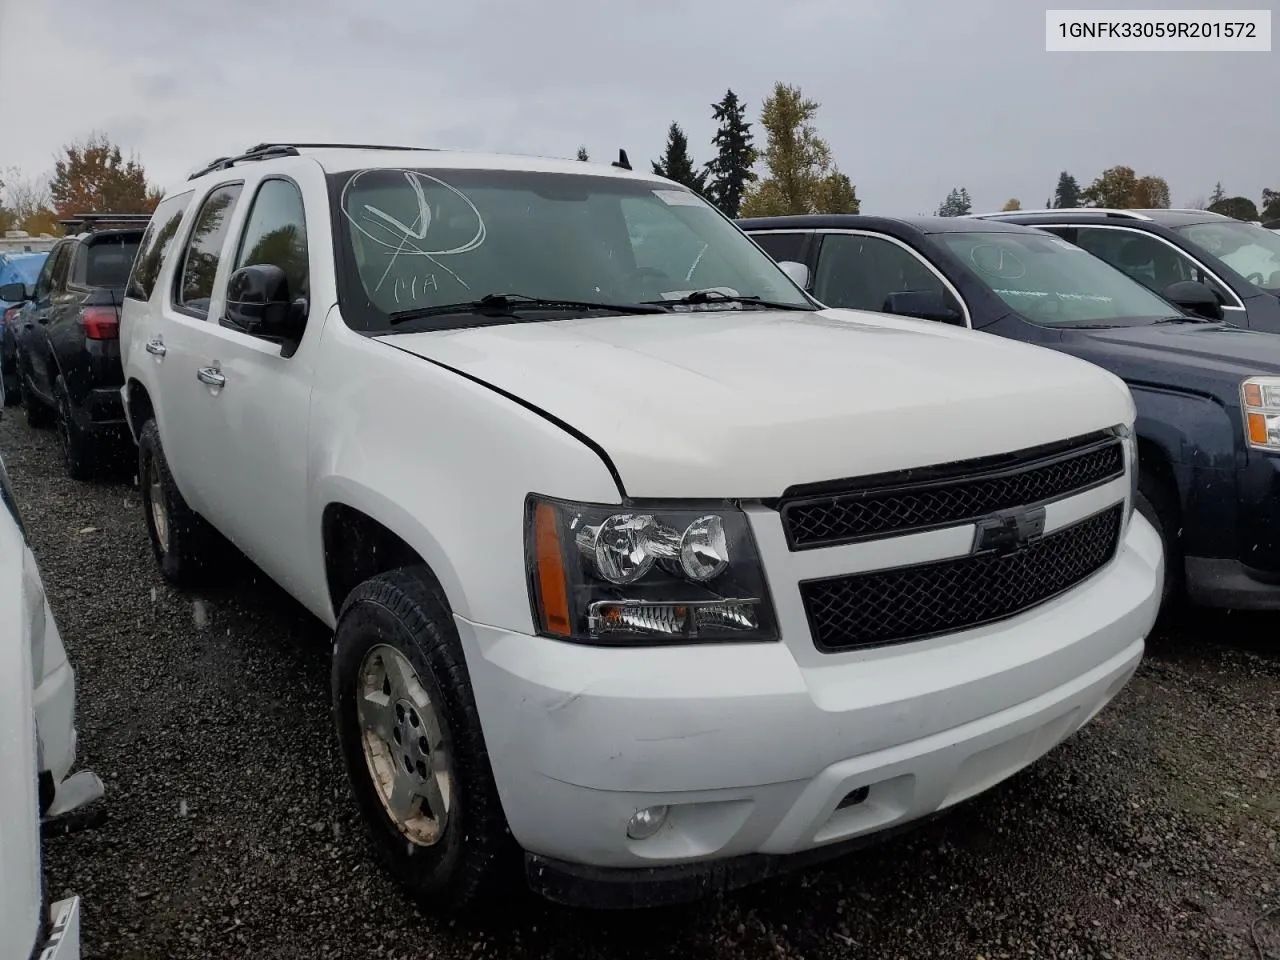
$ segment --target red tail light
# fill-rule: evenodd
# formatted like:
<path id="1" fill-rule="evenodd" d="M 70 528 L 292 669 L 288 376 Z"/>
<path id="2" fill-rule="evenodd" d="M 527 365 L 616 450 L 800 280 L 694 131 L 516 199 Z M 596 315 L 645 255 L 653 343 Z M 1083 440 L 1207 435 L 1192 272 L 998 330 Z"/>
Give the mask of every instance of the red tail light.
<path id="1" fill-rule="evenodd" d="M 119 338 L 119 321 L 115 307 L 87 307 L 82 310 L 80 319 L 87 338 L 95 340 L 113 340 Z"/>

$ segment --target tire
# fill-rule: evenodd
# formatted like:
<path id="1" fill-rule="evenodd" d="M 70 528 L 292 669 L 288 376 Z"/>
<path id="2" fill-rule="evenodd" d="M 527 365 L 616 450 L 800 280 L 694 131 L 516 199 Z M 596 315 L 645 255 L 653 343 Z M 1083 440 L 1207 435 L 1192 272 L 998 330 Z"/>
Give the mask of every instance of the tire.
<path id="1" fill-rule="evenodd" d="M 189 507 L 175 483 L 164 455 L 156 422 L 152 419 L 147 421 L 140 432 L 138 442 L 138 479 L 149 537 L 156 560 L 166 580 L 177 586 L 188 587 L 210 582 L 222 556 L 223 539 L 206 520 Z M 158 529 L 157 503 L 164 530 Z"/>
<path id="2" fill-rule="evenodd" d="M 27 377 L 19 363 L 18 374 L 20 399 L 24 408 L 27 424 L 33 428 L 43 428 L 51 425 L 55 418 L 54 411 L 48 407 L 31 391 Z"/>
<path id="3" fill-rule="evenodd" d="M 1174 496 L 1167 483 L 1146 472 L 1139 474 L 1138 491 L 1135 498 L 1135 510 L 1152 524 L 1161 540 L 1164 556 L 1164 578 L 1161 603 L 1161 618 L 1183 600 L 1184 574 L 1182 552 L 1179 540 L 1179 513 Z"/>
<path id="4" fill-rule="evenodd" d="M 424 567 L 398 570 L 376 576 L 357 586 L 343 604 L 336 629 L 332 673 L 333 708 L 337 737 L 356 802 L 367 824 L 377 856 L 426 911 L 447 916 L 461 913 L 469 906 L 497 894 L 503 882 L 517 875 L 508 859 L 518 852 L 508 828 L 495 786 L 472 689 L 456 628 L 444 597 Z M 399 765 L 402 747 L 389 737 L 371 742 L 360 714 L 361 688 L 370 666 L 376 683 L 376 662 L 399 655 L 411 666 L 434 714 L 445 753 L 452 760 L 444 775 L 449 791 L 437 781 L 438 797 L 448 796 L 446 816 L 434 819 L 440 831 L 434 842 L 422 843 L 420 834 L 393 817 L 377 784 L 368 742 L 381 743 L 394 758 L 397 782 L 406 772 Z M 389 684 L 377 688 L 390 693 L 388 703 L 413 703 L 397 696 Z M 414 782 L 427 782 L 437 768 L 431 768 Z M 423 730 L 435 729 L 424 719 Z M 405 716 L 414 721 L 412 709 Z"/>
<path id="5" fill-rule="evenodd" d="M 59 374 L 54 383 L 54 395 L 57 405 L 56 425 L 66 473 L 73 479 L 83 481 L 92 479 L 97 474 L 97 445 L 94 438 L 77 426 L 67 388 L 63 377 Z"/>

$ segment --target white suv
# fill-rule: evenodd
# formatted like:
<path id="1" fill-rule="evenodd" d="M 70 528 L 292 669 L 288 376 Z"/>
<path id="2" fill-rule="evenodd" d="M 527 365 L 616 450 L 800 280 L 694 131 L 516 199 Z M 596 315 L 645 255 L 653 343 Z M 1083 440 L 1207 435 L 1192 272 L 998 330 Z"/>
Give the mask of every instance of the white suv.
<path id="1" fill-rule="evenodd" d="M 682 899 L 837 851 L 974 795 L 1024 767 L 1088 721 L 1133 675 L 1157 608 L 1162 559 L 1156 534 L 1132 509 L 1134 405 L 1123 383 L 1103 370 L 1051 351 L 912 320 L 817 307 L 763 251 L 695 193 L 625 165 L 390 148 L 263 145 L 199 171 L 160 203 L 142 244 L 121 315 L 126 397 L 151 541 L 165 576 L 184 584 L 215 568 L 221 534 L 335 631 L 332 670 L 334 719 L 356 799 L 387 864 L 428 907 L 457 908 L 487 886 L 509 852 L 522 851 L 530 885 L 562 902 L 633 906 Z"/>

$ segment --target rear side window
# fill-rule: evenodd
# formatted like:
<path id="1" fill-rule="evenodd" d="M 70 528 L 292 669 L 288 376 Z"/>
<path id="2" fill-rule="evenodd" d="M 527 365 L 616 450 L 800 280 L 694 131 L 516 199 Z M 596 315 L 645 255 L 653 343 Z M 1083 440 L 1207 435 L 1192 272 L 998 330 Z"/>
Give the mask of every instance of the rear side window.
<path id="1" fill-rule="evenodd" d="M 126 289 L 126 297 L 146 301 L 150 299 L 160 271 L 193 193 L 188 191 L 182 194 L 166 198 L 157 207 L 149 224 L 142 237 Z"/>
<path id="2" fill-rule="evenodd" d="M 196 316 L 207 317 L 228 223 L 243 184 L 229 184 L 215 189 L 206 198 L 195 220 L 182 260 L 182 267 L 175 293 L 175 305 Z"/>

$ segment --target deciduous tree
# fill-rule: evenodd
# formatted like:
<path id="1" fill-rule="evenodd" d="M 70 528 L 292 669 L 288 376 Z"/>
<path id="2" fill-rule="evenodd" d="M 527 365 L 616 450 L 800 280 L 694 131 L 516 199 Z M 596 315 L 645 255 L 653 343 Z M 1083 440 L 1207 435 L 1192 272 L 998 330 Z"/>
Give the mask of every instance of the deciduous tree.
<path id="1" fill-rule="evenodd" d="M 1260 219 L 1266 222 L 1280 218 L 1280 190 L 1263 189 L 1261 199 Z"/>
<path id="2" fill-rule="evenodd" d="M 158 191 L 149 190 L 143 165 L 135 158 L 125 159 L 119 147 L 103 133 L 93 133 L 86 140 L 70 143 L 63 148 L 63 155 L 56 161 L 54 174 L 49 186 L 54 208 L 61 218 L 87 212 L 134 213 L 151 212 L 158 200 Z"/>
<path id="3" fill-rule="evenodd" d="M 661 159 L 652 163 L 653 173 L 674 181 L 701 193 L 706 189 L 707 171 L 697 169 L 688 149 L 688 140 L 678 123 L 673 122 L 669 128 L 668 137 L 664 153 Z"/>
<path id="4" fill-rule="evenodd" d="M 709 178 L 707 188 L 707 196 L 727 217 L 734 218 L 738 216 L 747 187 L 758 179 L 753 167 L 758 158 L 750 129 L 752 124 L 745 119 L 746 107 L 730 88 L 718 103 L 712 105 L 713 117 L 719 125 L 711 141 L 718 151 L 707 166 Z"/>
<path id="5" fill-rule="evenodd" d="M 1260 219 L 1258 210 L 1254 203 L 1246 197 L 1228 197 L 1217 201 L 1209 206 L 1209 211 L 1244 221 L 1252 221 Z"/>
<path id="6" fill-rule="evenodd" d="M 1132 167 L 1117 165 L 1106 170 L 1087 188 L 1080 193 L 1085 206 L 1120 209 L 1151 208 L 1168 208 L 1170 201 L 1170 191 L 1167 183 L 1163 178 L 1155 176 L 1138 177 Z"/>
<path id="7" fill-rule="evenodd" d="M 1017 211 L 1022 209 L 1020 201 L 1016 198 L 1011 198 L 1005 202 L 1001 209 L 1003 211 Z"/>
<path id="8" fill-rule="evenodd" d="M 964 216 L 972 212 L 972 204 L 970 196 L 964 187 L 956 187 L 951 190 L 936 212 L 936 216 L 947 217 Z"/>
<path id="9" fill-rule="evenodd" d="M 799 88 L 777 83 L 772 94 L 763 104 L 760 122 L 767 134 L 767 144 L 763 154 L 768 176 L 747 187 L 740 213 L 746 217 L 814 213 L 857 213 L 861 207 L 854 186 L 849 178 L 838 170 L 827 144 L 817 133 L 813 120 L 820 106 L 818 102 L 804 97 Z"/>
<path id="10" fill-rule="evenodd" d="M 1078 183 L 1074 177 L 1064 170 L 1060 175 L 1051 206 L 1055 208 L 1065 209 L 1076 208 L 1080 206 L 1080 197 L 1081 191 Z"/>
<path id="11" fill-rule="evenodd" d="M 9 224 L 2 229 L 20 229 L 34 236 L 44 233 L 55 234 L 59 232 L 56 215 L 52 208 L 48 184 L 44 178 L 34 178 L 23 176 L 16 168 L 6 171 L 0 196 L 0 206 L 8 212 Z"/>

